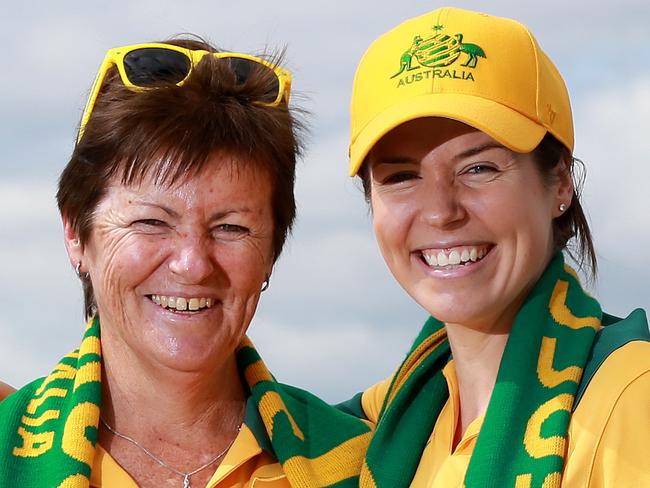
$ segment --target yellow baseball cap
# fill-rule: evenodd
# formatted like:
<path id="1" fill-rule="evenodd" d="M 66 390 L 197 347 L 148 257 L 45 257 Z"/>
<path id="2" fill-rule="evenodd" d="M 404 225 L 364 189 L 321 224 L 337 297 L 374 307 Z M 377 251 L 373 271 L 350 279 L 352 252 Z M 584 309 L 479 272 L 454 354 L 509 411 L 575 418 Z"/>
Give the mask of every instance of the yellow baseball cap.
<path id="1" fill-rule="evenodd" d="M 572 152 L 574 143 L 572 115 L 567 89 L 558 71 L 526 27 L 513 20 L 455 8 L 445 7 L 406 21 L 377 39 L 366 51 L 356 71 L 351 102 L 350 175 L 354 176 L 377 141 L 389 131 L 405 122 L 419 117 L 438 116 L 459 120 L 486 133 L 514 152 L 529 153 L 539 144 L 546 133 L 550 132 Z"/>

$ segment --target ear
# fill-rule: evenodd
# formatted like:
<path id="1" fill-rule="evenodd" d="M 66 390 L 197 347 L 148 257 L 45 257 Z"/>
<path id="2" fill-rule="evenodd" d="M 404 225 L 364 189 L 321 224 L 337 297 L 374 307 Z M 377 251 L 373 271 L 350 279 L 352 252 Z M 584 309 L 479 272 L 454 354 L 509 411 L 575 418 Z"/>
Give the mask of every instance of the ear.
<path id="1" fill-rule="evenodd" d="M 553 212 L 554 217 L 558 217 L 563 214 L 567 210 L 561 211 L 559 205 L 564 204 L 567 209 L 571 206 L 574 193 L 574 185 L 572 173 L 572 157 L 569 153 L 563 155 L 562 159 L 554 169 L 556 178 L 555 195 L 555 204 Z"/>
<path id="2" fill-rule="evenodd" d="M 84 251 L 83 246 L 77 232 L 72 225 L 69 219 L 63 215 L 64 239 L 65 246 L 70 261 L 73 268 L 76 268 L 77 264 L 81 262 L 83 267 L 83 261 Z"/>

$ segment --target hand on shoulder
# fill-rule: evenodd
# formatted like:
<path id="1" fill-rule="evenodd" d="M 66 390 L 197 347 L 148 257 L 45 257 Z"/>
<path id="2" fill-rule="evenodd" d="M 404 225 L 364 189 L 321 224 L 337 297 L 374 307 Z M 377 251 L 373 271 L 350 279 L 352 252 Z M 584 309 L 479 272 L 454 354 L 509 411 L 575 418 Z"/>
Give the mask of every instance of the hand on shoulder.
<path id="1" fill-rule="evenodd" d="M 3 399 L 16 391 L 16 389 L 9 385 L 1 381 L 0 382 L 0 401 L 5 400 Z"/>

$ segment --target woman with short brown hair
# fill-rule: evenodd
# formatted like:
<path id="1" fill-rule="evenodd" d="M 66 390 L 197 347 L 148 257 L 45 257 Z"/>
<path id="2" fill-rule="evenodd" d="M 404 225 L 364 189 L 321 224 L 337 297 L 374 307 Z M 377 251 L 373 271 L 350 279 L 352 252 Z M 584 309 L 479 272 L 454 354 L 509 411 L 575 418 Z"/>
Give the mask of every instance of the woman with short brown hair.
<path id="1" fill-rule="evenodd" d="M 299 123 L 289 108 L 290 74 L 275 59 L 218 51 L 199 39 L 180 39 L 110 49 L 101 67 L 87 105 L 71 159 L 61 175 L 57 197 L 70 261 L 83 285 L 88 323 L 81 347 L 64 358 L 48 377 L 35 381 L 1 403 L 0 486 L 122 487 L 205 486 L 290 486 L 271 449 L 254 402 L 246 404 L 251 391 L 237 360 L 237 350 L 253 348 L 244 337 L 295 218 L 293 189 L 296 157 L 300 152 Z"/>

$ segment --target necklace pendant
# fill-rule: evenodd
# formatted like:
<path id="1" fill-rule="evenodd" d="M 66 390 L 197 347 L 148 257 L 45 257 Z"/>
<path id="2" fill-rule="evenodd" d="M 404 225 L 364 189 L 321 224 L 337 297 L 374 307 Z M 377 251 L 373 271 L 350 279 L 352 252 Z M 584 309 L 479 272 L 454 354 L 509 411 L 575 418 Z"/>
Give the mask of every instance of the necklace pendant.
<path id="1" fill-rule="evenodd" d="M 186 474 L 184 477 L 183 482 L 183 488 L 191 488 L 189 477 L 190 476 Z"/>

